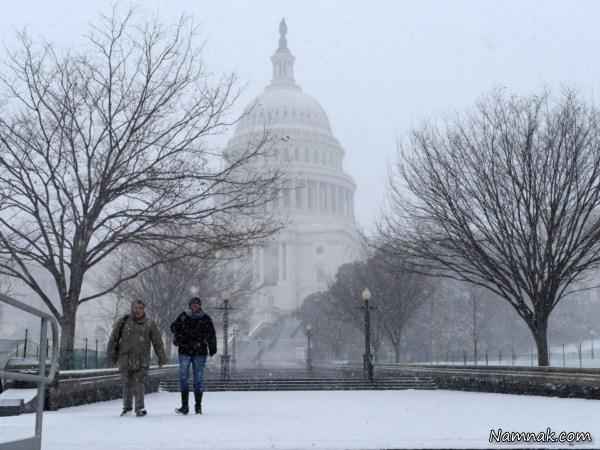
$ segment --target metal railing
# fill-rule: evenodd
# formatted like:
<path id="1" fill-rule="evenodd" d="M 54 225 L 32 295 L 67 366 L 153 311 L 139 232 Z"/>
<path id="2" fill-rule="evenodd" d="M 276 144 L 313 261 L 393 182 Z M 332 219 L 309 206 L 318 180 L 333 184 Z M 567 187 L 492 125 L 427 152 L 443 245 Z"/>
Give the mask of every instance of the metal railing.
<path id="1" fill-rule="evenodd" d="M 9 378 L 14 380 L 36 382 L 38 387 L 35 429 L 34 436 L 10 442 L 0 443 L 0 450 L 41 450 L 43 414 L 45 399 L 46 385 L 52 382 L 58 369 L 59 329 L 58 323 L 54 317 L 49 314 L 32 307 L 5 295 L 0 294 L 0 302 L 7 304 L 41 318 L 40 348 L 39 351 L 39 370 L 38 375 L 15 372 L 11 372 L 0 369 L 0 377 Z M 46 377 L 48 322 L 51 326 L 52 338 L 52 359 L 48 375 Z"/>

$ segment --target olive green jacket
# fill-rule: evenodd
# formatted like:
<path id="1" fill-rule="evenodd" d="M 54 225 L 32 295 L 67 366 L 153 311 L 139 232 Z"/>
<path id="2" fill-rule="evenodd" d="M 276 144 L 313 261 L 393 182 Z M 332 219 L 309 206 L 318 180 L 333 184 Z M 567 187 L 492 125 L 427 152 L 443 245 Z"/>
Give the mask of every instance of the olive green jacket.
<path id="1" fill-rule="evenodd" d="M 131 315 L 119 319 L 113 328 L 107 348 L 107 355 L 110 360 L 117 365 L 121 371 L 134 371 L 149 368 L 151 356 L 150 351 L 152 345 L 159 361 L 159 365 L 165 365 L 167 360 L 161 335 L 156 323 L 152 320 L 145 317 L 139 320 L 134 319 Z M 120 339 L 118 335 L 120 329 L 122 329 Z"/>

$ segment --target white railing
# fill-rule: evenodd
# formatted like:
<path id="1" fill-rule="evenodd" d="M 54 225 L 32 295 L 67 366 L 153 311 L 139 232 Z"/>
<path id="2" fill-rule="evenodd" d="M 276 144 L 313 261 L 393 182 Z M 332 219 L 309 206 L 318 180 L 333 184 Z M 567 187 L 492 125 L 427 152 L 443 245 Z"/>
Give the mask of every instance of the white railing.
<path id="1" fill-rule="evenodd" d="M 54 317 L 47 313 L 39 310 L 3 294 L 0 294 L 0 302 L 7 304 L 41 318 L 41 329 L 39 359 L 39 371 L 38 375 L 0 370 L 0 377 L 22 381 L 36 382 L 38 387 L 35 432 L 34 436 L 14 441 L 4 443 L 0 443 L 0 450 L 41 450 L 43 414 L 45 399 L 46 386 L 52 382 L 56 374 L 58 367 L 59 341 L 59 328 L 58 323 Z M 52 335 L 52 358 L 48 375 L 46 375 L 47 353 L 47 345 L 48 323 L 50 323 Z"/>

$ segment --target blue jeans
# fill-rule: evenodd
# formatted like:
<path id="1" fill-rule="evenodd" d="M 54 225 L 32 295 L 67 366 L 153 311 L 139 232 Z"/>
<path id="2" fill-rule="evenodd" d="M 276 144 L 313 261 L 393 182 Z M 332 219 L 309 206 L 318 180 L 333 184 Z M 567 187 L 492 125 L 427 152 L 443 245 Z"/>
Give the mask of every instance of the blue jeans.
<path id="1" fill-rule="evenodd" d="M 203 385 L 204 369 L 206 364 L 207 356 L 190 356 L 179 354 L 179 379 L 181 392 L 189 392 L 188 384 L 189 370 L 191 364 L 193 371 L 194 392 L 203 392 Z"/>

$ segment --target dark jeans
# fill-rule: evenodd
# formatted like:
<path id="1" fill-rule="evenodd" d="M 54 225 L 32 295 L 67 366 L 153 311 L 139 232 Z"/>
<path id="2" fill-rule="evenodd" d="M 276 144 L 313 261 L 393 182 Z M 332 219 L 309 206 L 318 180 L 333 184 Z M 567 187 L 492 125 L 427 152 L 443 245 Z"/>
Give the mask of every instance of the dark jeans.
<path id="1" fill-rule="evenodd" d="M 145 368 L 140 370 L 132 371 L 121 371 L 121 378 L 123 385 L 123 405 L 124 409 L 132 409 L 133 397 L 135 397 L 135 410 L 144 409 L 144 400 L 145 386 L 144 381 L 146 372 Z"/>
<path id="2" fill-rule="evenodd" d="M 182 392 L 189 392 L 188 384 L 189 370 L 191 364 L 193 370 L 194 392 L 203 392 L 203 387 L 204 369 L 206 364 L 207 356 L 192 356 L 180 354 L 179 357 L 179 372 L 180 388 Z"/>

